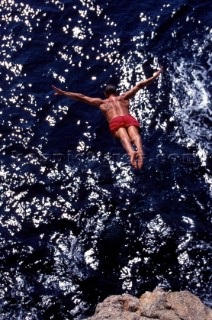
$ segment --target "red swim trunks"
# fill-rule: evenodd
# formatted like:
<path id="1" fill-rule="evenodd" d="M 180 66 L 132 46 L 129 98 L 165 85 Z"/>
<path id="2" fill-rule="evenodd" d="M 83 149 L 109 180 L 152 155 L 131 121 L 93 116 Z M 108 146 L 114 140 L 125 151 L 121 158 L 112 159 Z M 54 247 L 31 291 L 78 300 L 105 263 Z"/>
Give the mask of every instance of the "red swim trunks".
<path id="1" fill-rule="evenodd" d="M 122 127 L 124 128 L 128 128 L 130 126 L 134 126 L 138 128 L 140 127 L 140 125 L 138 121 L 132 116 L 128 114 L 127 115 L 121 116 L 116 117 L 111 120 L 109 124 L 109 128 L 112 134 L 114 135 L 117 130 Z"/>

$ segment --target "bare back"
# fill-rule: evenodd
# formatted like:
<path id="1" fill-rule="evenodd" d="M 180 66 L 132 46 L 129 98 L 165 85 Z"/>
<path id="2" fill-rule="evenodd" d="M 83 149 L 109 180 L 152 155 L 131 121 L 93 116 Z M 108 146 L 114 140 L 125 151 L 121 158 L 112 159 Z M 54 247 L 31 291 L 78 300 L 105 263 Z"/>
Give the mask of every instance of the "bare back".
<path id="1" fill-rule="evenodd" d="M 124 98 L 121 94 L 121 96 L 110 95 L 110 97 L 104 100 L 102 104 L 100 104 L 100 109 L 103 113 L 108 121 L 109 122 L 114 118 L 118 116 L 122 116 L 128 114 L 129 114 L 129 100 Z"/>

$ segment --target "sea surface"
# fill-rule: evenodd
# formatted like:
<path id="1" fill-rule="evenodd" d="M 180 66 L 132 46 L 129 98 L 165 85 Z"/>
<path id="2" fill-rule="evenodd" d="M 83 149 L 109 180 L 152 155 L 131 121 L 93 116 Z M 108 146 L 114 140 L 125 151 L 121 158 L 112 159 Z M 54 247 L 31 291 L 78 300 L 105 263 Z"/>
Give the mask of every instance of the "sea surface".
<path id="1" fill-rule="evenodd" d="M 1 125 L 0 202 L 0 320 L 83 320 L 93 313 L 97 304 L 109 295 L 127 293 L 138 296 L 158 286 L 168 290 L 188 290 L 196 295 L 208 306 L 212 306 L 211 277 L 211 201 L 212 189 L 211 166 L 211 125 L 212 119 L 211 94 L 212 56 L 211 52 L 212 16 L 211 0 L 148 0 L 144 1 L 110 0 L 0 0 L 0 80 L 0 121 Z M 103 97 L 104 86 L 108 83 L 117 84 L 118 92 L 124 92 L 141 80 L 151 76 L 162 64 L 164 71 L 155 82 L 138 92 L 131 104 L 131 112 L 141 123 L 141 134 L 145 154 L 144 167 L 140 170 L 133 170 L 119 142 L 114 140 L 109 132 L 107 123 L 100 111 L 94 107 L 59 96 L 55 96 L 51 86 L 53 84 L 64 90 L 79 92 L 92 97 Z"/>

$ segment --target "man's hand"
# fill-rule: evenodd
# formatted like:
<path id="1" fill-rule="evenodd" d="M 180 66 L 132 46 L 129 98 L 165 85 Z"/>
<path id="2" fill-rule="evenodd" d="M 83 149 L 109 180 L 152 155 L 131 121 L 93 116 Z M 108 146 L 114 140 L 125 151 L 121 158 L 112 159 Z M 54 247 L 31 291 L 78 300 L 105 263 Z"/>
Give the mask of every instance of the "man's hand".
<path id="1" fill-rule="evenodd" d="M 157 78 L 162 71 L 163 71 L 163 67 L 161 67 L 157 72 L 153 73 L 153 77 Z"/>
<path id="2" fill-rule="evenodd" d="M 58 88 L 53 85 L 52 86 L 52 87 L 55 91 L 54 95 L 64 95 L 64 91 Z"/>

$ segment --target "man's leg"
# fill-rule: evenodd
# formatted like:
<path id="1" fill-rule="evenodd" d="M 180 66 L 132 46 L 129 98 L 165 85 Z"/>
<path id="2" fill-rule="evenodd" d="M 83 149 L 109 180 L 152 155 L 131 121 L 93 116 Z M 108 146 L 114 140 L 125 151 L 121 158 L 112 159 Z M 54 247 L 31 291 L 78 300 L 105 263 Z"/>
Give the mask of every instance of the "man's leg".
<path id="1" fill-rule="evenodd" d="M 126 129 L 121 127 L 115 133 L 115 137 L 119 139 L 121 141 L 122 145 L 128 154 L 130 158 L 130 161 L 133 167 L 136 168 L 137 168 L 136 157 L 137 157 L 137 153 L 133 150 L 132 145 L 131 139 L 130 138 L 128 134 Z"/>
<path id="2" fill-rule="evenodd" d="M 129 126 L 127 129 L 128 134 L 132 142 L 135 146 L 137 150 L 136 152 L 136 156 L 138 163 L 138 167 L 141 168 L 143 163 L 143 152 L 142 143 L 138 128 L 134 126 Z"/>

